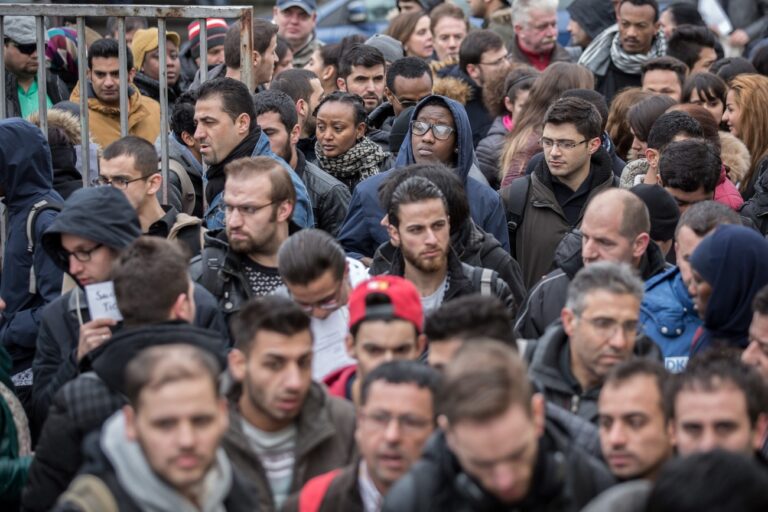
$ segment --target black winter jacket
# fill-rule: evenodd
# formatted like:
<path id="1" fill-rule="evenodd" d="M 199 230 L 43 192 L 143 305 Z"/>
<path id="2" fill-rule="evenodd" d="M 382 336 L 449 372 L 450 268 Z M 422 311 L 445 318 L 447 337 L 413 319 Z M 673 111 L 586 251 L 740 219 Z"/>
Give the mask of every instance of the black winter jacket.
<path id="1" fill-rule="evenodd" d="M 490 294 L 501 300 L 511 314 L 515 313 L 517 306 L 514 296 L 507 285 L 497 272 L 479 267 L 469 265 L 461 261 L 454 250 L 450 250 L 448 257 L 448 287 L 444 296 L 444 302 L 463 296 L 475 293 L 483 293 L 483 278 L 484 271 L 491 271 L 489 276 Z M 384 274 L 394 275 L 404 277 L 405 263 L 401 250 L 397 249 L 393 254 L 390 266 L 386 268 L 382 265 L 379 269 Z M 375 274 L 369 270 L 371 276 Z"/>
<path id="2" fill-rule="evenodd" d="M 295 170 L 298 175 L 305 184 L 308 191 L 317 228 L 326 231 L 335 238 L 346 217 L 351 195 L 348 187 L 342 182 L 312 163 L 308 162 L 304 154 L 297 149 L 297 164 Z"/>
<path id="3" fill-rule="evenodd" d="M 557 321 L 548 328 L 540 339 L 529 345 L 526 351 L 526 358 L 529 363 L 529 375 L 537 387 L 542 390 L 547 401 L 559 406 L 584 419 L 596 424 L 598 417 L 597 402 L 601 387 L 583 390 L 569 370 L 563 367 L 566 363 L 570 364 L 569 347 L 569 338 L 565 332 L 561 322 Z M 657 345 L 648 337 L 641 335 L 636 340 L 634 355 L 661 361 L 661 352 Z"/>
<path id="4" fill-rule="evenodd" d="M 226 364 L 226 344 L 216 333 L 181 322 L 165 323 L 127 329 L 115 334 L 109 341 L 86 356 L 81 364 L 81 370 L 91 369 L 69 382 L 56 392 L 29 471 L 28 481 L 22 496 L 22 510 L 43 512 L 51 509 L 59 495 L 66 489 L 82 464 L 82 444 L 87 435 L 100 429 L 105 420 L 126 403 L 124 392 L 124 372 L 128 362 L 144 348 L 175 343 L 188 343 L 212 353 L 224 368 Z"/>
<path id="5" fill-rule="evenodd" d="M 421 459 L 414 464 L 409 472 L 397 482 L 387 495 L 381 512 L 469 512 L 473 511 L 494 512 L 577 512 L 593 498 L 613 484 L 613 479 L 605 466 L 545 424 L 545 431 L 539 442 L 539 452 L 535 463 L 530 491 L 523 501 L 515 504 L 503 504 L 483 488 L 473 478 L 463 471 L 456 456 L 450 451 L 443 433 L 438 432 L 428 441 Z"/>
<path id="6" fill-rule="evenodd" d="M 514 297 L 517 310 L 524 301 L 526 294 L 519 265 L 494 237 L 486 233 L 469 219 L 461 228 L 451 234 L 451 244 L 452 248 L 462 263 L 475 267 L 487 268 L 498 273 L 500 278 L 508 285 Z M 386 242 L 377 249 L 369 270 L 370 275 L 377 275 L 385 273 L 390 268 L 396 249 L 390 242 Z"/>
<path id="7" fill-rule="evenodd" d="M 480 170 L 487 179 L 490 186 L 495 189 L 499 189 L 501 183 L 500 176 L 500 158 L 505 141 L 505 137 L 509 133 L 504 125 L 503 116 L 497 116 L 494 120 L 489 129 L 486 136 L 477 144 L 475 151 Z"/>
<path id="8" fill-rule="evenodd" d="M 21 107 L 17 92 L 18 88 L 18 81 L 16 76 L 6 68 L 5 71 L 5 87 L 6 95 L 5 99 L 6 105 L 6 117 L 21 117 Z M 70 92 L 64 82 L 54 73 L 50 71 L 46 73 L 46 92 L 53 105 L 55 105 L 60 102 L 69 100 Z"/>
<path id="9" fill-rule="evenodd" d="M 515 326 L 516 336 L 528 339 L 535 339 L 541 337 L 549 325 L 560 317 L 560 313 L 565 304 L 568 286 L 575 275 L 583 266 L 583 261 L 581 257 L 581 233 L 575 230 L 566 235 L 558 246 L 555 255 L 555 264 L 558 268 L 546 275 L 532 288 L 519 313 Z M 640 270 L 641 278 L 645 281 L 665 270 L 669 267 L 665 260 L 661 250 L 654 242 L 650 242 L 640 262 Z"/>

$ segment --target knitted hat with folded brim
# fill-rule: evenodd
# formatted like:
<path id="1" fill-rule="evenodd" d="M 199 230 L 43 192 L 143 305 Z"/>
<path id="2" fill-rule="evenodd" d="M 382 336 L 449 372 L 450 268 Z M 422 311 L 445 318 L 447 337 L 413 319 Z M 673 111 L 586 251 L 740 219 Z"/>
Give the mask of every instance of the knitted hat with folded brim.
<path id="1" fill-rule="evenodd" d="M 225 37 L 229 27 L 224 19 L 218 18 L 210 18 L 206 20 L 207 38 L 207 48 L 209 49 L 224 45 Z M 189 24 L 187 28 L 190 45 L 189 52 L 194 59 L 200 56 L 200 22 L 197 20 Z"/>
<path id="2" fill-rule="evenodd" d="M 134 59 L 134 65 L 138 71 L 142 68 L 146 53 L 152 52 L 159 47 L 159 33 L 156 27 L 137 30 L 134 34 L 131 46 Z M 179 34 L 171 31 L 166 31 L 166 40 L 172 41 L 178 49 L 181 41 Z"/>

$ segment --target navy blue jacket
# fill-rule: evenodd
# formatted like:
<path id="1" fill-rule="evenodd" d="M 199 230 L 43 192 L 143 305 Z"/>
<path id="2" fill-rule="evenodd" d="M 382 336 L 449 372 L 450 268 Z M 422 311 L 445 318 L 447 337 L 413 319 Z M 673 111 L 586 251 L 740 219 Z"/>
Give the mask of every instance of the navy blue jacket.
<path id="1" fill-rule="evenodd" d="M 42 200 L 61 205 L 64 199 L 53 189 L 53 171 L 49 147 L 39 128 L 18 117 L 0 121 L 0 185 L 4 190 L 4 200 L 8 216 L 7 238 L 3 258 L 3 271 L 0 286 L 0 295 L 6 303 L 6 308 L 0 321 L 0 339 L 13 359 L 13 374 L 18 373 L 31 367 L 42 308 L 61 294 L 62 272 L 39 245 L 43 233 L 53 221 L 56 215 L 54 210 L 44 210 L 38 215 L 34 228 L 34 252 L 30 253 L 27 246 L 26 227 L 28 215 L 33 205 Z M 37 293 L 30 294 L 30 270 L 33 266 Z"/>
<path id="2" fill-rule="evenodd" d="M 473 176 L 482 176 L 476 160 L 472 138 L 472 133 L 464 107 L 456 101 L 440 96 L 429 96 L 421 101 L 414 109 L 413 117 L 417 116 L 424 103 L 436 97 L 441 99 L 453 114 L 457 132 L 456 136 L 458 155 L 455 170 L 464 183 L 472 218 L 477 225 L 497 239 L 505 250 L 509 251 L 509 240 L 504 209 L 499 195 L 486 183 L 482 183 Z M 368 178 L 359 183 L 353 192 L 346 219 L 339 232 L 338 239 L 349 255 L 353 257 L 373 257 L 377 248 L 390 239 L 386 230 L 380 223 L 386 212 L 379 203 L 377 194 L 379 186 L 387 179 L 388 173 L 384 172 Z M 416 163 L 411 146 L 411 132 L 409 128 L 397 157 L 395 169 Z"/>

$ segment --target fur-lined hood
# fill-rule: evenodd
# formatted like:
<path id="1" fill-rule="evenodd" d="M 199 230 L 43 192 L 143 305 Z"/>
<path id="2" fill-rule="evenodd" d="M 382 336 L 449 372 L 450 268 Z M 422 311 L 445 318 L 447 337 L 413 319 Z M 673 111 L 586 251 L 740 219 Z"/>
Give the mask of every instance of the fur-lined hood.
<path id="1" fill-rule="evenodd" d="M 47 119 L 49 127 L 58 128 L 62 130 L 70 141 L 72 145 L 77 145 L 81 144 L 81 140 L 80 120 L 73 114 L 66 111 L 54 108 L 47 109 Z M 39 112 L 34 112 L 27 117 L 28 121 L 39 127 Z"/>
<path id="2" fill-rule="evenodd" d="M 721 146 L 721 157 L 723 164 L 728 168 L 728 178 L 735 183 L 740 183 L 744 179 L 748 172 L 751 164 L 749 151 L 742 141 L 733 135 L 727 132 L 720 131 L 719 134 Z"/>
<path id="3" fill-rule="evenodd" d="M 430 68 L 434 75 L 440 76 L 441 75 L 450 68 L 454 66 L 457 66 L 459 61 L 458 57 L 453 57 L 438 61 L 436 60 L 429 63 Z"/>
<path id="4" fill-rule="evenodd" d="M 435 78 L 433 85 L 433 94 L 447 97 L 465 105 L 471 100 L 473 95 L 471 86 L 464 81 L 458 78 L 450 76 L 440 78 Z"/>

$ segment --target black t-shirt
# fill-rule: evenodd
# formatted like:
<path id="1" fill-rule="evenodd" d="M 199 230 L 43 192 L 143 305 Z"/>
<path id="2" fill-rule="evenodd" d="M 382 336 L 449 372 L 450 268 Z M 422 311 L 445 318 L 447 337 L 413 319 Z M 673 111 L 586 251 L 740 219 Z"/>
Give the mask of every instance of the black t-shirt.
<path id="1" fill-rule="evenodd" d="M 253 296 L 258 297 L 271 294 L 277 288 L 283 284 L 283 282 L 276 267 L 266 267 L 248 258 L 244 258 L 244 273 L 248 280 Z"/>

